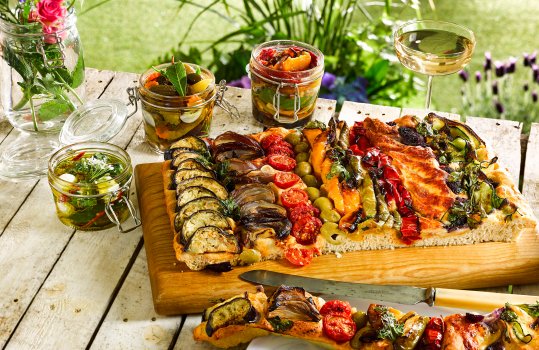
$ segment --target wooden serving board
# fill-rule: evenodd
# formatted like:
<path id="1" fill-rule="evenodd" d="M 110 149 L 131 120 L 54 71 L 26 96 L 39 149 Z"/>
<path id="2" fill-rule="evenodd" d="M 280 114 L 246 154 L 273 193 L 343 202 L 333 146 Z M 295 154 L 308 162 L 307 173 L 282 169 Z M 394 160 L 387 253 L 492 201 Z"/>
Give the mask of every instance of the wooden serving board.
<path id="1" fill-rule="evenodd" d="M 266 269 L 285 273 L 345 281 L 381 284 L 396 284 L 467 289 L 539 282 L 539 236 L 531 230 L 522 233 L 518 241 L 510 243 L 485 243 L 463 246 L 431 247 L 414 247 L 389 250 L 362 251 L 343 254 L 340 258 L 335 255 L 328 255 L 315 258 L 309 266 L 297 268 L 284 261 L 261 262 L 248 267 L 236 267 L 232 271 L 221 273 L 206 271 L 191 271 L 184 264 L 177 261 L 172 246 L 173 236 L 164 203 L 163 185 L 161 173 L 161 163 L 138 164 L 135 169 L 137 190 L 154 304 L 157 313 L 167 315 L 198 313 L 221 298 L 227 298 L 247 290 L 254 290 L 252 284 L 243 281 L 237 276 L 242 272 L 253 269 Z"/>

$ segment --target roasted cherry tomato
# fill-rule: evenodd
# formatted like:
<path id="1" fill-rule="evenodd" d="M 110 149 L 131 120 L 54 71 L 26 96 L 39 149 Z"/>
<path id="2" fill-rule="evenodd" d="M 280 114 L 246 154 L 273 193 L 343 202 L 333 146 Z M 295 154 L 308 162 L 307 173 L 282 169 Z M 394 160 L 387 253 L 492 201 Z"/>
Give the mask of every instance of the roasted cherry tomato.
<path id="1" fill-rule="evenodd" d="M 295 157 L 295 154 L 292 148 L 288 146 L 289 144 L 285 142 L 282 143 L 276 142 L 267 149 L 267 154 L 269 155 L 276 154 L 280 154 L 285 155 L 291 157 Z"/>
<path id="2" fill-rule="evenodd" d="M 292 264 L 298 266 L 303 266 L 308 265 L 312 261 L 313 255 L 313 250 L 309 249 L 294 248 L 290 248 L 285 251 L 284 257 Z"/>
<path id="3" fill-rule="evenodd" d="M 320 214 L 320 210 L 308 202 L 304 202 L 290 209 L 289 216 L 290 219 L 293 223 L 299 220 L 301 217 L 306 216 L 316 217 Z"/>
<path id="4" fill-rule="evenodd" d="M 295 159 L 285 155 L 277 154 L 272 154 L 267 157 L 267 161 L 269 165 L 273 167 L 275 169 L 283 171 L 290 171 L 294 169 L 296 165 L 296 163 Z"/>
<path id="5" fill-rule="evenodd" d="M 283 205 L 287 208 L 292 208 L 297 206 L 302 203 L 307 203 L 308 201 L 308 196 L 306 192 L 304 190 L 296 188 L 290 188 L 282 193 L 281 196 L 281 201 Z"/>
<path id="6" fill-rule="evenodd" d="M 292 186 L 300 181 L 300 177 L 297 174 L 289 172 L 279 172 L 274 175 L 274 181 L 275 185 L 282 189 L 286 189 Z"/>
<path id="7" fill-rule="evenodd" d="M 339 300 L 330 300 L 325 303 L 320 310 L 320 314 L 324 316 L 329 315 L 336 315 L 346 317 L 351 317 L 351 306 L 348 302 Z"/>
<path id="8" fill-rule="evenodd" d="M 444 324 L 442 318 L 437 317 L 433 317 L 428 322 L 420 342 L 421 346 L 420 347 L 421 349 L 430 350 L 436 350 L 441 349 L 444 330 Z"/>
<path id="9" fill-rule="evenodd" d="M 304 245 L 309 245 L 314 243 L 319 232 L 320 228 L 322 224 L 321 220 L 315 217 L 309 216 L 303 216 L 293 224 L 292 230 L 292 234 L 296 239 L 297 242 Z"/>
<path id="10" fill-rule="evenodd" d="M 329 314 L 323 317 L 323 332 L 330 338 L 338 342 L 345 342 L 351 340 L 355 334 L 356 330 L 356 325 L 354 321 L 350 317 L 346 317 L 342 316 Z"/>
<path id="11" fill-rule="evenodd" d="M 271 134 L 262 139 L 260 143 L 263 149 L 266 150 L 272 145 L 277 142 L 285 142 L 282 136 L 275 134 Z"/>

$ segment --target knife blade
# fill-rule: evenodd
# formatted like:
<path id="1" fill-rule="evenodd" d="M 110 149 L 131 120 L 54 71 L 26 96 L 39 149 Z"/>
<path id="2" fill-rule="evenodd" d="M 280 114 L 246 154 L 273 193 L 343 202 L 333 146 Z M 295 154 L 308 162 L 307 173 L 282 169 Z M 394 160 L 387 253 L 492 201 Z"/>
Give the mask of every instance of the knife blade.
<path id="1" fill-rule="evenodd" d="M 539 296 L 534 296 L 451 289 L 429 287 L 425 288 L 397 285 L 377 285 L 329 280 L 293 275 L 264 270 L 251 270 L 238 275 L 244 280 L 258 284 L 277 287 L 283 285 L 302 287 L 307 291 L 313 293 L 338 295 L 343 296 L 412 305 L 424 303 L 430 306 L 439 306 L 464 309 L 470 309 L 486 311 L 491 311 L 508 303 L 513 304 L 533 304 L 539 302 Z"/>

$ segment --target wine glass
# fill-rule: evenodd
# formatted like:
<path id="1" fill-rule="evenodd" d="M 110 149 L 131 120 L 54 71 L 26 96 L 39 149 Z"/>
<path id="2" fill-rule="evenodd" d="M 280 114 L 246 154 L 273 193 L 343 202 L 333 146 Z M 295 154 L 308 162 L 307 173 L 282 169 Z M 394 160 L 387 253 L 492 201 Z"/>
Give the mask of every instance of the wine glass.
<path id="1" fill-rule="evenodd" d="M 460 71 L 471 59 L 476 42 L 473 32 L 466 27 L 452 23 L 433 20 L 415 20 L 401 25 L 394 33 L 394 44 L 397 56 L 401 63 L 412 71 L 428 75 L 427 91 L 425 109 L 430 109 L 432 85 L 432 79 L 434 75 L 447 75 Z"/>

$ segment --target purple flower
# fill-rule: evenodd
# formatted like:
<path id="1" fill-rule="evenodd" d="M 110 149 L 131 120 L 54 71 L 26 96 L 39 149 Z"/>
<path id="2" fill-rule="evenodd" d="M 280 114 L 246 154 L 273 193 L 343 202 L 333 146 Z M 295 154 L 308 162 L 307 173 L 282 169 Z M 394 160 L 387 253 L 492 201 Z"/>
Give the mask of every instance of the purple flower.
<path id="1" fill-rule="evenodd" d="M 482 79 L 482 76 L 480 71 L 476 71 L 475 73 L 475 77 L 476 83 L 480 83 Z"/>
<path id="2" fill-rule="evenodd" d="M 498 86 L 498 82 L 496 81 L 495 80 L 492 84 L 492 93 L 495 95 L 497 95 L 499 91 Z"/>
<path id="3" fill-rule="evenodd" d="M 532 101 L 535 103 L 537 103 L 538 99 L 538 95 L 537 91 L 533 91 L 532 94 Z"/>
<path id="4" fill-rule="evenodd" d="M 537 54 L 536 50 L 534 53 L 529 56 L 529 60 L 531 66 L 532 65 L 536 63 Z"/>
<path id="5" fill-rule="evenodd" d="M 524 60 L 523 58 L 523 64 L 525 67 L 530 66 L 529 54 L 528 53 L 524 53 L 523 56 Z"/>
<path id="6" fill-rule="evenodd" d="M 498 100 L 496 100 L 494 104 L 497 112 L 500 114 L 503 114 L 504 112 L 504 107 L 500 101 Z"/>
<path id="7" fill-rule="evenodd" d="M 226 85 L 234 87 L 244 88 L 248 89 L 251 88 L 251 83 L 250 78 L 246 75 L 245 75 L 240 78 L 241 79 L 231 81 Z"/>
<path id="8" fill-rule="evenodd" d="M 510 74 L 515 72 L 516 68 L 516 62 L 517 62 L 516 58 L 512 57 L 510 57 L 508 62 L 506 63 L 505 68 L 506 73 Z"/>
<path id="9" fill-rule="evenodd" d="M 321 83 L 322 86 L 329 90 L 333 90 L 335 88 L 336 84 L 336 77 L 335 75 L 331 73 L 325 72 L 323 75 Z"/>
<path id="10" fill-rule="evenodd" d="M 502 63 L 498 61 L 496 61 L 494 65 L 495 65 L 495 73 L 497 77 L 501 77 L 506 73 L 505 70 L 505 65 Z"/>
<path id="11" fill-rule="evenodd" d="M 485 72 L 492 69 L 492 60 L 491 53 L 487 51 L 486 53 L 485 51 L 485 57 L 484 68 Z"/>
<path id="12" fill-rule="evenodd" d="M 469 75 L 467 71 L 465 70 L 460 70 L 458 74 L 459 76 L 463 82 L 467 82 L 469 78 Z"/>
<path id="13" fill-rule="evenodd" d="M 535 64 L 532 64 L 532 75 L 533 73 L 532 80 L 538 82 L 539 82 L 539 66 Z"/>
<path id="14" fill-rule="evenodd" d="M 530 90 L 529 89 L 529 86 L 526 82 L 523 86 L 523 90 L 526 91 Z"/>

